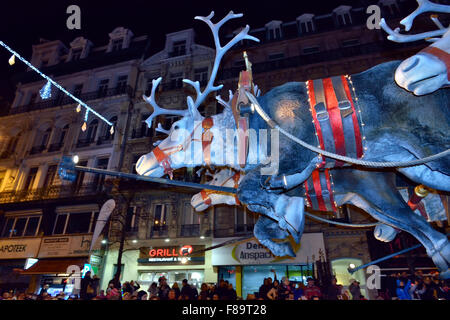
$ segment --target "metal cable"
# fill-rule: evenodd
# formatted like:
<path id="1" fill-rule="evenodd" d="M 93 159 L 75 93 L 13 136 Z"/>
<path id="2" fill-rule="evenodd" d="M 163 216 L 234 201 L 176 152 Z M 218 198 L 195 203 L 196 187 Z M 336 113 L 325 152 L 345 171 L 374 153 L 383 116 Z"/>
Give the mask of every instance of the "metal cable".
<path id="1" fill-rule="evenodd" d="M 359 228 L 363 228 L 374 227 L 382 223 L 357 224 L 353 224 L 340 222 L 330 220 L 316 216 L 305 211 L 304 214 L 309 217 L 313 219 L 327 223 L 344 226 L 346 227 Z"/>

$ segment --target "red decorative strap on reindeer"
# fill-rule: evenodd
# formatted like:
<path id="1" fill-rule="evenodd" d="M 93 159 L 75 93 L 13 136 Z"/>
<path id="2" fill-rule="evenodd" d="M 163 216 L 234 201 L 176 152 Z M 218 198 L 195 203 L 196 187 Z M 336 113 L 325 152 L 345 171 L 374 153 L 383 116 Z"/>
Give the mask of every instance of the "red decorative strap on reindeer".
<path id="1" fill-rule="evenodd" d="M 328 169 L 323 170 L 315 169 L 311 175 L 304 183 L 304 185 L 306 192 L 307 203 L 313 210 L 322 211 L 331 211 L 336 212 L 337 210 L 335 201 L 333 195 L 332 183 L 330 174 Z"/>
<path id="2" fill-rule="evenodd" d="M 440 60 L 446 65 L 447 73 L 447 78 L 450 82 L 450 54 L 443 50 L 433 46 L 429 46 L 419 52 L 426 53 L 427 53 L 434 56 Z"/>
<path id="3" fill-rule="evenodd" d="M 154 148 L 153 152 L 158 162 L 163 166 L 165 175 L 166 174 L 168 174 L 171 179 L 173 178 L 173 170 L 170 163 L 170 159 L 168 155 L 166 155 L 158 146 Z"/>
<path id="4" fill-rule="evenodd" d="M 237 189 L 239 185 L 240 176 L 240 172 L 238 172 L 234 174 L 233 178 L 234 184 L 234 188 Z M 240 206 L 240 202 L 236 193 L 234 196 L 235 197 L 236 205 Z"/>
<path id="5" fill-rule="evenodd" d="M 211 164 L 211 144 L 213 140 L 213 134 L 211 130 L 209 130 L 213 127 L 214 123 L 213 118 L 209 117 L 206 117 L 202 122 L 203 133 L 202 134 L 202 145 L 203 155 L 205 162 L 208 166 Z"/>
<path id="6" fill-rule="evenodd" d="M 307 81 L 307 86 L 310 104 L 310 108 L 319 143 L 321 149 L 344 156 L 361 158 L 363 154 L 362 138 L 359 120 L 355 108 L 347 80 L 344 76 L 338 76 L 329 78 Z M 320 168 L 342 167 L 344 162 L 329 158 L 323 157 L 324 161 L 320 164 Z"/>

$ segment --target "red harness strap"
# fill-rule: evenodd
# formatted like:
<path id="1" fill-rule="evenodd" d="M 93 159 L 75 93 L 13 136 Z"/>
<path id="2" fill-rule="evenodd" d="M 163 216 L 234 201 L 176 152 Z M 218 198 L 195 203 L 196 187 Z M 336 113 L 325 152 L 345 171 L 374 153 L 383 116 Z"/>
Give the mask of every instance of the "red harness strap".
<path id="1" fill-rule="evenodd" d="M 165 175 L 166 174 L 168 174 L 171 179 L 173 178 L 173 170 L 170 164 L 170 158 L 157 146 L 158 147 L 154 148 L 153 152 L 158 162 L 163 166 Z"/>
<path id="2" fill-rule="evenodd" d="M 229 193 L 217 191 L 213 191 L 204 189 L 200 192 L 202 199 L 207 206 L 208 204 L 208 206 L 212 204 L 212 201 L 209 195 L 212 194 L 229 194 Z M 231 178 L 233 179 L 234 183 L 234 187 L 236 190 L 239 184 L 240 176 L 240 172 L 236 172 Z M 236 205 L 240 205 L 240 202 L 236 194 L 234 194 Z M 230 177 L 223 182 L 220 186 L 224 186 L 230 179 Z"/>
<path id="3" fill-rule="evenodd" d="M 204 159 L 208 167 L 211 163 L 211 144 L 213 140 L 213 134 L 210 129 L 211 128 L 213 127 L 214 123 L 213 119 L 210 117 L 206 117 L 202 122 L 203 133 L 202 134 L 202 147 Z"/>
<path id="4" fill-rule="evenodd" d="M 430 46 L 420 51 L 421 52 L 427 53 L 432 55 L 436 57 L 444 63 L 446 67 L 447 71 L 447 78 L 450 82 L 450 54 L 441 49 L 438 48 L 433 46 Z"/>

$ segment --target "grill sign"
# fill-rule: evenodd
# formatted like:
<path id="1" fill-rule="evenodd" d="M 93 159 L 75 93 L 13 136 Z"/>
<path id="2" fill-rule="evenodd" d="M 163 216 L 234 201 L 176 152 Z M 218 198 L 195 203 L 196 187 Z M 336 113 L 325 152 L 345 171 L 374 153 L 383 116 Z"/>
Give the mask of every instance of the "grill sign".
<path id="1" fill-rule="evenodd" d="M 152 249 L 149 251 L 149 255 L 151 258 L 158 257 L 170 257 L 187 256 L 192 253 L 193 249 L 191 245 L 187 245 L 182 247 L 178 250 L 174 248 L 170 249 Z"/>
<path id="2" fill-rule="evenodd" d="M 201 251 L 205 246 L 191 245 L 185 245 L 181 246 L 176 246 L 153 248 L 140 248 L 140 256 L 137 263 L 144 263 L 142 264 L 153 263 L 158 263 L 163 264 L 168 262 L 170 263 L 193 264 L 204 264 L 204 252 Z"/>

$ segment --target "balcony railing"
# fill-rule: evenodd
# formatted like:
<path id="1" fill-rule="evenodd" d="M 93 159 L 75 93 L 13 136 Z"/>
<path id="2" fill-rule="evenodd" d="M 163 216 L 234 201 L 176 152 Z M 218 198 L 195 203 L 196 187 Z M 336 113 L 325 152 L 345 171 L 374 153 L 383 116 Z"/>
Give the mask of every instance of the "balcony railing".
<path id="1" fill-rule="evenodd" d="M 64 143 L 53 143 L 55 144 L 51 144 L 48 149 L 48 152 L 53 152 L 58 151 L 62 148 L 63 144 Z"/>
<path id="2" fill-rule="evenodd" d="M 86 139 L 79 139 L 77 142 L 76 147 L 79 148 L 90 146 L 94 141 L 94 139 L 92 138 L 88 138 Z"/>
<path id="3" fill-rule="evenodd" d="M 11 109 L 9 113 L 10 115 L 39 110 L 59 106 L 75 103 L 75 101 L 71 98 L 66 96 L 62 98 L 59 97 L 52 99 L 26 105 L 16 107 Z M 131 86 L 118 86 L 120 87 L 105 89 L 107 90 L 99 90 L 92 92 L 84 93 L 78 96 L 79 99 L 83 101 L 87 101 L 101 98 L 114 96 L 127 94 L 130 98 L 132 94 L 132 90 Z"/>
<path id="4" fill-rule="evenodd" d="M 46 146 L 42 145 L 38 146 L 36 146 L 32 147 L 29 153 L 31 155 L 40 153 L 46 149 Z"/>
<path id="5" fill-rule="evenodd" d="M 151 137 L 153 136 L 153 132 L 152 129 L 140 130 L 136 130 L 135 128 L 132 132 L 131 138 L 134 139 L 136 139 L 146 137 Z"/>
<path id="6" fill-rule="evenodd" d="M 192 224 L 190 225 L 182 225 L 180 229 L 180 236 L 183 237 L 198 237 L 200 234 L 200 225 L 198 224 Z"/>
<path id="7" fill-rule="evenodd" d="M 92 195 L 100 193 L 102 188 L 98 188 L 97 184 L 88 184 L 77 187 L 73 185 L 56 186 L 52 186 L 48 187 L 29 190 L 24 190 L 4 192 L 0 193 L 0 203 L 10 203 L 32 201 L 39 200 L 43 200 L 64 198 L 68 198 Z"/>
<path id="8" fill-rule="evenodd" d="M 111 135 L 104 135 L 106 136 L 99 137 L 97 141 L 97 145 L 112 143 L 113 141 L 113 136 Z"/>
<path id="9" fill-rule="evenodd" d="M 168 226 L 166 225 L 161 226 L 159 225 L 154 225 L 152 228 L 151 236 L 152 238 L 163 237 L 167 237 L 168 235 Z"/>
<path id="10" fill-rule="evenodd" d="M 238 224 L 236 225 L 235 226 L 235 233 L 238 234 L 249 234 L 253 233 L 254 224 Z"/>

